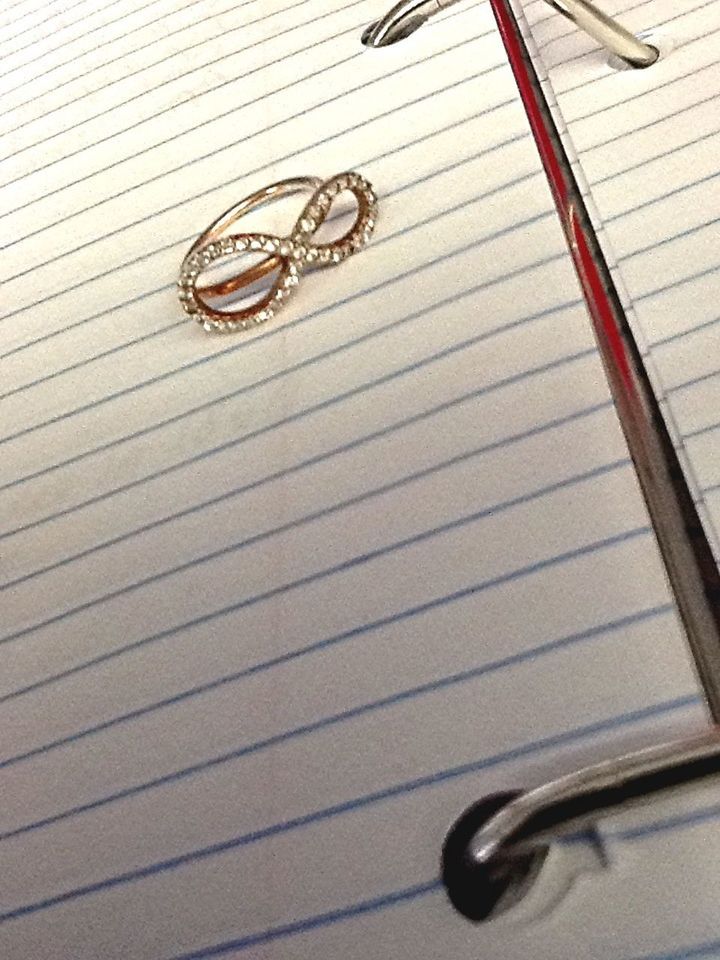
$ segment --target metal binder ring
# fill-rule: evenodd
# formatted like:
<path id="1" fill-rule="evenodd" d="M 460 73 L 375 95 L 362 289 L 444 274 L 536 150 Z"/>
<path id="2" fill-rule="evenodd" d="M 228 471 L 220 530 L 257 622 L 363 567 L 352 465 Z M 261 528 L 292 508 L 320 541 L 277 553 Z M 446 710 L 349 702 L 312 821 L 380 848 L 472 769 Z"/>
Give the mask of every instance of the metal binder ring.
<path id="1" fill-rule="evenodd" d="M 719 727 L 699 736 L 650 748 L 586 768 L 524 793 L 508 793 L 490 797 L 473 806 L 460 817 L 447 836 L 443 852 L 443 880 L 451 902 L 462 915 L 474 921 L 487 920 L 504 912 L 524 896 L 536 877 L 548 853 L 550 840 L 596 820 L 600 812 L 619 807 L 660 792 L 686 785 L 720 772 L 720 731 Z"/>
<path id="2" fill-rule="evenodd" d="M 659 52 L 655 47 L 640 40 L 614 20 L 599 9 L 589 0 L 544 0 L 553 8 L 591 36 L 623 61 L 637 68 L 650 66 L 658 60 Z M 401 0 L 386 15 L 366 29 L 362 38 L 364 44 L 371 47 L 381 47 L 395 42 L 409 35 L 433 15 L 451 6 L 460 0 Z"/>
<path id="3" fill-rule="evenodd" d="M 293 178 L 270 185 L 242 200 L 218 217 L 195 241 L 183 259 L 178 285 L 180 302 L 185 312 L 192 317 L 207 331 L 227 332 L 246 329 L 269 320 L 293 292 L 305 267 L 336 264 L 362 248 L 371 237 L 377 217 L 377 199 L 368 181 L 357 173 L 350 172 L 337 175 L 325 181 L 312 177 Z M 309 190 L 312 194 L 287 237 L 256 233 L 237 233 L 223 236 L 235 222 L 253 209 L 284 196 Z M 335 198 L 343 191 L 349 191 L 357 199 L 358 209 L 354 223 L 339 239 L 326 243 L 312 243 L 313 236 L 328 217 Z M 269 255 L 259 263 L 224 281 L 200 286 L 197 280 L 212 264 L 248 252 Z M 276 269 L 278 274 L 268 292 L 251 306 L 222 310 L 209 305 L 209 298 L 223 297 L 250 286 Z"/>

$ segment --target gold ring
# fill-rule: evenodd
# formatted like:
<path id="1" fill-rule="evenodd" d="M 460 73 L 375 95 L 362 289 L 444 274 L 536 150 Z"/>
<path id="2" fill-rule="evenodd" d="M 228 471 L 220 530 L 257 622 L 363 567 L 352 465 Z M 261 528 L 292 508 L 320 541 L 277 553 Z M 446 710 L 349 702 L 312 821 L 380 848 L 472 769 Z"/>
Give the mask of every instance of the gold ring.
<path id="1" fill-rule="evenodd" d="M 229 332 L 249 329 L 270 319 L 281 305 L 291 296 L 305 267 L 336 264 L 362 248 L 371 237 L 377 217 L 377 199 L 370 184 L 359 174 L 351 172 L 337 175 L 325 181 L 310 177 L 290 179 L 273 184 L 242 200 L 217 218 L 190 247 L 182 263 L 179 281 L 179 296 L 183 309 L 207 331 Z M 294 193 L 313 192 L 289 235 L 285 237 L 256 233 L 225 233 L 238 219 L 256 207 Z M 358 209 L 354 223 L 339 239 L 326 243 L 313 244 L 312 237 L 327 218 L 336 196 L 347 190 L 357 199 Z M 246 253 L 268 253 L 267 258 L 240 273 L 220 282 L 200 286 L 197 279 L 216 261 Z M 235 309 L 218 309 L 208 304 L 208 298 L 227 296 L 258 281 L 276 269 L 278 275 L 269 290 L 253 305 Z"/>

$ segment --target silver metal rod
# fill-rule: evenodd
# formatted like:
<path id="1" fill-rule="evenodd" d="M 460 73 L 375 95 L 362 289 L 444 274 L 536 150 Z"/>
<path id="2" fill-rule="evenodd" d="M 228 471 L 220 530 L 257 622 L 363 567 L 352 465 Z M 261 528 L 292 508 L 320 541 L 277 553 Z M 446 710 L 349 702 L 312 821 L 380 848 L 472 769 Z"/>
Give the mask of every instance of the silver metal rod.
<path id="1" fill-rule="evenodd" d="M 656 48 L 639 40 L 616 21 L 601 11 L 589 0 L 544 0 L 552 7 L 595 39 L 619 58 L 635 67 L 646 67 L 654 63 L 659 55 Z M 372 47 L 381 47 L 395 42 L 407 36 L 424 23 L 428 18 L 460 1 L 458 0 L 401 0 L 387 14 L 367 29 L 363 35 L 363 43 Z"/>
<path id="2" fill-rule="evenodd" d="M 407 36 L 420 26 L 428 19 L 445 8 L 451 6 L 460 0 L 401 0 L 379 20 L 369 26 L 363 35 L 362 40 L 365 45 L 372 47 L 380 47 L 391 44 Z"/>
<path id="3" fill-rule="evenodd" d="M 661 793 L 687 786 L 720 773 L 720 726 L 698 736 L 664 744 L 591 766 L 523 793 L 511 792 L 487 797 L 470 807 L 455 823 L 445 839 L 442 860 L 442 875 L 448 897 L 460 914 L 474 922 L 491 920 L 510 909 L 524 897 L 538 878 L 553 841 L 595 823 L 600 815 Z"/>
<path id="4" fill-rule="evenodd" d="M 659 53 L 656 48 L 639 40 L 615 20 L 604 13 L 588 0 L 545 0 L 548 4 L 621 59 L 635 67 L 648 67 L 658 60 Z"/>
<path id="5" fill-rule="evenodd" d="M 591 766 L 524 793 L 511 792 L 487 797 L 470 807 L 457 821 L 447 835 L 443 849 L 442 875 L 447 894 L 458 912 L 474 922 L 491 920 L 510 909 L 526 895 L 538 878 L 553 841 L 596 822 L 600 815 L 610 810 L 629 806 L 634 802 L 720 774 L 720 726 L 706 733 L 689 739 L 664 744 Z"/>
<path id="6" fill-rule="evenodd" d="M 531 791 L 486 797 L 464 813 L 447 836 L 443 856 L 443 877 L 450 900 L 470 920 L 486 920 L 503 912 L 524 895 L 539 873 L 552 840 L 588 822 L 597 821 L 603 812 L 720 773 L 720 593 L 717 570 L 646 372 L 587 217 L 582 199 L 537 83 L 524 86 L 523 99 L 550 181 L 585 295 L 616 407 L 635 465 L 713 719 L 718 726 L 695 738 L 662 745 L 589 767 Z M 509 7 L 509 0 L 492 0 L 511 62 L 522 76 L 528 54 Z"/>
<path id="7" fill-rule="evenodd" d="M 585 768 L 524 793 L 508 803 L 479 830 L 470 845 L 470 856 L 476 865 L 489 866 L 494 859 L 512 854 L 514 842 L 522 842 L 525 848 L 533 836 L 560 835 L 584 822 L 597 819 L 598 812 L 622 806 L 655 793 L 683 786 L 720 772 L 720 728 L 716 728 L 694 738 L 662 744 Z"/>

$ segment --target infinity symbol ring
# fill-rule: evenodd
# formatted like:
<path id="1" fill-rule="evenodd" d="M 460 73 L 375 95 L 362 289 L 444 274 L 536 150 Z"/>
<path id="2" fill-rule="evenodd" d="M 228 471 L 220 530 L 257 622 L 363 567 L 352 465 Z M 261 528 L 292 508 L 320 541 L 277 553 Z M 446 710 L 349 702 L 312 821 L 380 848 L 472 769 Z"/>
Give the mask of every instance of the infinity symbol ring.
<path id="1" fill-rule="evenodd" d="M 289 179 L 269 186 L 242 200 L 224 213 L 208 227 L 189 249 L 182 263 L 179 281 L 179 296 L 183 309 L 207 331 L 227 332 L 250 329 L 271 319 L 277 310 L 293 293 L 305 268 L 337 264 L 363 247 L 371 237 L 377 217 L 377 199 L 370 184 L 359 173 L 341 173 L 325 181 L 309 177 Z M 308 191 L 313 192 L 289 235 L 285 237 L 256 233 L 226 233 L 237 220 L 257 207 L 288 195 Z M 336 197 L 346 190 L 357 200 L 357 215 L 350 229 L 338 239 L 327 243 L 313 243 L 313 236 L 328 217 Z M 198 285 L 198 279 L 212 265 L 245 253 L 269 255 L 253 266 L 220 282 Z M 251 306 L 222 309 L 210 305 L 208 298 L 225 297 L 254 284 L 273 271 L 278 272 L 270 288 Z"/>

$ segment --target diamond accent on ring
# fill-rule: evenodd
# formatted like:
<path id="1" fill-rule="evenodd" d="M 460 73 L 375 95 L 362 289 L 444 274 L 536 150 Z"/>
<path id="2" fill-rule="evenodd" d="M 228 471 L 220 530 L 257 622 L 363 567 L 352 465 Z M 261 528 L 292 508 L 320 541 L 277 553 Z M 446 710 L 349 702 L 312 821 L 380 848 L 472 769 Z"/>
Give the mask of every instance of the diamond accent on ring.
<path id="1" fill-rule="evenodd" d="M 306 266 L 322 267 L 339 263 L 364 247 L 371 238 L 377 217 L 377 198 L 370 184 L 359 174 L 347 171 L 322 183 L 308 178 L 276 184 L 243 201 L 216 221 L 189 250 L 182 264 L 178 285 L 178 296 L 183 310 L 208 332 L 225 333 L 248 329 L 271 319 L 276 311 L 293 295 Z M 313 189 L 312 195 L 301 212 L 290 234 L 283 238 L 267 234 L 245 233 L 220 236 L 224 229 L 254 206 L 297 189 Z M 258 266 L 246 271 L 248 278 L 243 284 L 243 273 L 217 286 L 198 287 L 198 277 L 215 262 L 250 250 L 270 255 Z M 358 204 L 357 216 L 350 229 L 339 239 L 326 243 L 313 244 L 312 237 L 326 220 L 337 196 L 344 191 L 352 192 Z M 203 296 L 224 295 L 252 282 L 257 278 L 277 268 L 277 276 L 267 294 L 253 306 L 232 310 L 216 310 L 207 303 Z"/>

